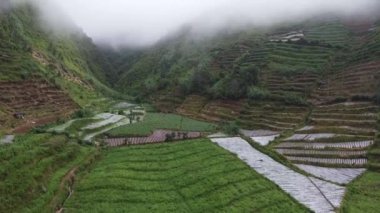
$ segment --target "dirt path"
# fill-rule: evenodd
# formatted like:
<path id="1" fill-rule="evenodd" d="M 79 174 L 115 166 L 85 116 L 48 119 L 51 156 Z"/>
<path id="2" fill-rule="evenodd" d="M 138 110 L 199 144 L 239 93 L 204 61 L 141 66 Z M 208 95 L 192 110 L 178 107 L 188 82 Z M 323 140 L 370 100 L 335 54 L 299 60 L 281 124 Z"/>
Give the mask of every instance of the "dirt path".
<path id="1" fill-rule="evenodd" d="M 67 190 L 67 194 L 64 200 L 59 204 L 55 204 L 57 205 L 55 209 L 56 209 L 55 213 L 60 213 L 64 212 L 64 207 L 63 207 L 65 203 L 71 196 L 73 192 L 73 186 L 75 182 L 75 177 L 77 172 L 79 168 L 77 165 L 76 167 L 72 168 L 61 180 L 58 192 L 52 199 L 51 204 L 53 204 L 53 205 L 58 202 L 59 198 L 60 192 L 63 192 Z M 68 188 L 67 186 L 68 183 Z"/>
<path id="2" fill-rule="evenodd" d="M 99 148 L 98 150 L 86 157 L 81 163 L 76 166 L 72 168 L 63 176 L 59 185 L 59 188 L 57 192 L 51 200 L 50 204 L 48 205 L 54 208 L 56 213 L 60 213 L 64 212 L 64 205 L 67 200 L 71 197 L 74 192 L 73 188 L 75 183 L 77 174 L 82 170 L 81 166 L 85 166 L 86 169 L 91 166 L 91 165 L 99 156 Z M 63 193 L 67 193 L 66 194 L 62 200 L 63 194 Z"/>

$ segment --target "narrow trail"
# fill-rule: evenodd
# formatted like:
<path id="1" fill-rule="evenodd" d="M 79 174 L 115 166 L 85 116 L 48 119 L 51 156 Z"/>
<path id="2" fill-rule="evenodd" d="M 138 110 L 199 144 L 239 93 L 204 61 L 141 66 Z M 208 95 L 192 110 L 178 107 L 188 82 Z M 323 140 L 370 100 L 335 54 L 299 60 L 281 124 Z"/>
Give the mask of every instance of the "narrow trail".
<path id="1" fill-rule="evenodd" d="M 59 187 L 59 191 L 53 198 L 52 201 L 53 202 L 56 200 L 58 200 L 59 192 L 63 192 L 63 191 L 67 190 L 68 192 L 67 196 L 65 198 L 60 205 L 56 207 L 56 213 L 60 213 L 64 212 L 64 205 L 67 200 L 72 196 L 73 192 L 73 186 L 75 182 L 75 177 L 77 172 L 79 168 L 77 165 L 76 167 L 72 168 L 62 179 Z M 66 189 L 66 184 L 68 184 L 67 188 Z"/>
<path id="2" fill-rule="evenodd" d="M 76 181 L 76 177 L 80 169 L 81 170 L 82 170 L 81 166 L 84 166 L 86 170 L 90 167 L 99 156 L 99 148 L 98 150 L 91 154 L 86 157 L 85 158 L 82 162 L 70 169 L 61 180 L 58 191 L 51 200 L 50 205 L 50 206 L 54 206 L 55 211 L 56 213 L 60 213 L 64 212 L 64 205 L 69 198 L 71 197 L 74 192 L 74 185 Z M 60 196 L 64 193 L 67 193 L 65 197 L 65 198 L 60 200 Z"/>

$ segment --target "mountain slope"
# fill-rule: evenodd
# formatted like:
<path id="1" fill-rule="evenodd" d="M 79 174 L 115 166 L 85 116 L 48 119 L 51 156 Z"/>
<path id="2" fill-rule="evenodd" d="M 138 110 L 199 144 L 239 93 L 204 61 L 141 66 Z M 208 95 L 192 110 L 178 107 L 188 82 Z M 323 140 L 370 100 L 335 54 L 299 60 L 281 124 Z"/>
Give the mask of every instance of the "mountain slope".
<path id="1" fill-rule="evenodd" d="M 121 75 L 116 84 L 116 89 L 143 98 L 160 99 L 156 97 L 169 95 L 184 97 L 190 94 L 196 94 L 218 99 L 263 98 L 270 100 L 299 99 L 307 100 L 311 98 L 312 92 L 319 87 L 333 87 L 336 76 L 343 72 L 361 67 L 366 67 L 366 63 L 376 63 L 380 53 L 378 37 L 379 33 L 379 25 L 371 18 L 361 21 L 344 20 L 334 17 L 309 20 L 299 24 L 290 24 L 284 27 L 275 27 L 268 29 L 262 29 L 258 28 L 247 31 L 230 34 L 221 34 L 215 38 L 194 40 L 190 34 L 185 31 L 164 41 L 152 48 L 126 58 L 128 65 L 122 63 L 115 65 Z M 373 82 L 367 93 L 337 94 L 328 99 L 344 96 L 348 98 L 360 95 L 364 95 L 371 99 L 375 94 L 379 86 L 375 81 L 379 78 L 374 76 L 367 77 Z M 326 79 L 331 79 L 331 86 L 325 84 Z"/>
<path id="2" fill-rule="evenodd" d="M 37 8 L 26 3 L 16 7 L 12 7 L 0 13 L 0 72 L 0 91 L 2 95 L 0 102 L 0 112 L 6 115 L 0 121 L 0 129 L 14 128 L 22 124 L 45 123 L 70 114 L 74 111 L 104 97 L 104 95 L 114 96 L 118 94 L 111 89 L 106 84 L 105 72 L 102 70 L 107 66 L 106 62 L 102 62 L 103 57 L 89 38 L 79 30 L 68 32 L 63 31 L 58 33 L 42 27 Z M 15 113 L 25 114 L 27 119 L 21 123 L 13 117 Z"/>

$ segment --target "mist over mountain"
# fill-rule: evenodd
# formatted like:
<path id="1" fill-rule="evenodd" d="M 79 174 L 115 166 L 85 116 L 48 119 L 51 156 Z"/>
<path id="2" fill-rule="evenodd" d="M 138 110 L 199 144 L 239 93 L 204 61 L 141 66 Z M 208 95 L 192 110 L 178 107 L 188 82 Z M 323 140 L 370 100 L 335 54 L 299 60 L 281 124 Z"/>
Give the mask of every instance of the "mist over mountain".
<path id="1" fill-rule="evenodd" d="M 222 0 L 187 0 L 183 1 L 167 0 L 154 1 L 152 0 L 128 1 L 114 0 L 105 1 L 99 0 L 68 0 L 64 1 L 54 0 L 50 1 L 44 0 L 15 0 L 12 2 L 29 1 L 35 3 L 42 12 L 43 20 L 57 30 L 70 29 L 74 23 L 98 43 L 107 44 L 115 47 L 120 46 L 135 47 L 150 46 L 163 38 L 176 32 L 185 26 L 190 26 L 194 35 L 200 36 L 217 34 L 222 30 L 236 31 L 255 26 L 269 26 L 289 22 L 302 21 L 314 16 L 325 14 L 347 17 L 361 15 L 374 16 L 380 7 L 379 0 L 353 0 L 348 3 L 344 0 L 317 1 L 309 0 L 295 0 L 291 1 L 275 0 L 257 1 L 241 0 L 234 1 Z"/>

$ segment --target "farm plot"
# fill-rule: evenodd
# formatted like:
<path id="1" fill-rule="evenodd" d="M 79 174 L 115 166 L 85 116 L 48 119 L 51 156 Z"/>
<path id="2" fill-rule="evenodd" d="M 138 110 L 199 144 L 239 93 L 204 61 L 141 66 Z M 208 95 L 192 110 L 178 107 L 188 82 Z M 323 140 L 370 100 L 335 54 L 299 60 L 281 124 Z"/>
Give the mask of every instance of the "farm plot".
<path id="1" fill-rule="evenodd" d="M 329 168 L 314 166 L 298 164 L 296 166 L 309 173 L 325 180 L 331 181 L 340 184 L 347 184 L 349 183 L 357 177 L 365 172 L 365 169 L 360 169 L 340 168 Z"/>
<path id="2" fill-rule="evenodd" d="M 182 131 L 189 132 L 193 131 L 198 132 L 211 132 L 215 130 L 216 126 L 213 124 L 205 122 L 195 120 L 178 115 L 173 114 L 155 113 L 148 113 L 145 117 L 143 121 L 135 124 L 122 126 L 114 129 L 106 133 L 111 137 L 139 136 L 146 136 L 152 134 L 154 130 L 160 129 L 164 129 Z"/>
<path id="3" fill-rule="evenodd" d="M 300 168 L 317 177 L 342 184 L 347 184 L 361 174 L 367 166 L 368 161 L 367 157 L 368 151 L 375 143 L 376 123 L 376 114 L 378 107 L 370 103 L 364 102 L 346 102 L 344 103 L 318 106 L 312 113 L 310 117 L 311 126 L 307 126 L 299 130 L 293 135 L 275 146 L 276 151 L 281 154 L 294 163 L 303 165 Z M 358 169 L 351 170 L 346 167 L 358 167 Z"/>
<path id="4" fill-rule="evenodd" d="M 197 117 L 200 112 L 207 102 L 207 98 L 201 96 L 195 95 L 191 95 L 187 97 L 180 107 L 176 110 L 179 114 L 190 117 Z"/>
<path id="5" fill-rule="evenodd" d="M 250 129 L 259 129 L 270 130 L 274 131 L 279 132 L 287 130 L 291 130 L 304 123 L 304 122 L 309 111 L 307 107 L 289 106 L 284 106 L 281 102 L 281 104 L 274 102 L 267 102 L 269 103 L 257 104 L 245 104 L 239 116 L 238 122 L 243 128 Z"/>
<path id="6" fill-rule="evenodd" d="M 123 147 L 117 149 L 111 149 L 105 152 L 101 160 L 94 166 L 92 171 L 88 173 L 76 183 L 73 196 L 65 203 L 64 210 L 70 212 L 200 212 L 209 212 L 213 211 L 232 212 L 309 212 L 306 208 L 299 204 L 275 185 L 257 173 L 235 157 L 206 139 L 167 144 Z"/>
<path id="7" fill-rule="evenodd" d="M 380 72 L 380 63 L 378 60 L 375 60 L 364 63 L 359 63 L 355 65 L 351 65 L 330 76 L 327 82 L 322 85 L 315 93 L 312 97 L 314 103 L 319 104 L 328 102 L 333 101 L 336 97 L 340 97 L 351 98 L 357 96 L 369 97 L 373 97 L 376 93 L 379 86 Z"/>
<path id="8" fill-rule="evenodd" d="M 346 44 L 349 40 L 349 30 L 342 24 L 338 22 L 334 22 L 336 23 L 328 23 L 321 25 L 317 25 L 313 27 L 311 27 L 305 31 L 305 37 L 307 40 L 316 41 L 333 45 L 341 46 Z"/>
<path id="9" fill-rule="evenodd" d="M 155 130 L 150 136 L 146 137 L 137 137 L 115 138 L 108 138 L 104 140 L 107 145 L 113 147 L 117 146 L 130 145 L 138 145 L 154 143 L 158 143 L 168 141 L 166 142 L 177 140 L 200 138 L 203 134 L 199 132 L 182 132 L 178 131 L 162 130 Z"/>
<path id="10" fill-rule="evenodd" d="M 317 139 L 328 138 L 332 138 L 337 135 L 333 133 L 316 133 L 314 134 L 295 134 L 290 137 L 285 139 L 284 141 L 304 141 L 302 140 L 312 141 Z M 311 128 L 307 129 L 310 130 L 310 129 Z"/>
<path id="11" fill-rule="evenodd" d="M 82 128 L 82 130 L 91 130 L 99 128 L 107 125 L 116 123 L 125 118 L 126 118 L 125 116 L 112 114 L 110 113 L 103 113 L 95 116 L 94 119 L 98 119 L 102 120 L 88 125 Z"/>
<path id="12" fill-rule="evenodd" d="M 170 94 L 167 95 L 165 95 L 157 96 L 157 97 L 153 102 L 154 107 L 158 109 L 160 112 L 167 113 L 171 113 L 175 112 L 178 107 L 182 104 L 184 98 Z"/>
<path id="13" fill-rule="evenodd" d="M 308 97 L 314 89 L 316 87 L 319 76 L 310 72 L 298 73 L 291 74 L 291 76 L 281 75 L 277 72 L 269 72 L 262 75 L 261 79 L 264 85 L 272 94 L 277 95 L 282 95 L 291 93 L 297 95 L 301 97 Z"/>
<path id="14" fill-rule="evenodd" d="M 335 209 L 339 208 L 345 192 L 345 188 L 331 183 L 313 178 L 297 173 L 283 165 L 275 161 L 266 155 L 258 151 L 248 144 L 249 143 L 240 138 L 225 138 L 223 139 L 212 139 L 213 142 L 235 154 L 237 154 L 239 158 L 248 164 L 249 166 L 275 183 L 282 189 L 303 204 L 315 212 L 335 212 Z"/>
<path id="15" fill-rule="evenodd" d="M 200 112 L 195 118 L 204 120 L 212 122 L 218 122 L 235 121 L 239 114 L 242 108 L 242 106 L 244 102 L 243 101 L 217 100 L 216 101 L 212 101 L 206 104 L 202 110 Z"/>
<path id="16" fill-rule="evenodd" d="M 91 141 L 94 137 L 118 127 L 126 125 L 130 125 L 131 123 L 135 123 L 142 120 L 145 114 L 139 111 L 135 111 L 140 113 L 139 114 L 134 116 L 129 115 L 136 112 L 132 109 L 126 113 L 123 113 L 126 115 L 120 115 L 109 113 L 101 113 L 89 118 L 76 119 L 68 121 L 64 124 L 54 127 L 48 130 L 48 132 L 65 133 L 69 134 L 72 137 L 77 137 L 86 141 Z"/>
<path id="17" fill-rule="evenodd" d="M 43 125 L 50 122 L 55 121 L 59 118 L 68 116 L 78 109 L 78 106 L 72 101 L 68 95 L 58 88 L 43 80 L 36 77 L 35 79 L 20 81 L 8 82 L 0 82 L 0 93 L 2 94 L 0 98 L 0 106 L 6 108 L 11 115 L 14 113 L 23 113 L 26 118 L 22 121 L 16 121 L 14 118 L 9 124 L 15 125 L 14 132 L 19 133 L 23 133 L 28 131 L 34 127 L 39 125 Z"/>
<path id="18" fill-rule="evenodd" d="M 334 50 L 333 48 L 322 47 L 318 46 L 313 46 L 294 44 L 269 42 L 266 46 L 270 50 L 268 57 L 269 62 L 268 67 L 272 70 L 286 70 L 291 73 L 296 71 L 294 70 L 308 70 L 319 71 L 328 65 L 331 60 Z"/>
<path id="19" fill-rule="evenodd" d="M 275 147 L 280 148 L 292 148 L 311 149 L 315 149 L 319 150 L 326 149 L 331 148 L 329 149 L 337 148 L 349 150 L 350 149 L 359 149 L 366 148 L 370 147 L 373 143 L 373 141 L 360 141 L 356 142 L 352 142 L 334 143 L 329 143 L 305 142 L 307 143 L 301 142 L 285 142 L 280 144 Z"/>
<path id="20" fill-rule="evenodd" d="M 254 141 L 258 143 L 263 146 L 265 146 L 276 139 L 276 138 L 280 136 L 279 132 L 272 131 L 268 130 L 240 130 L 241 133 L 247 137 L 249 137 Z"/>

